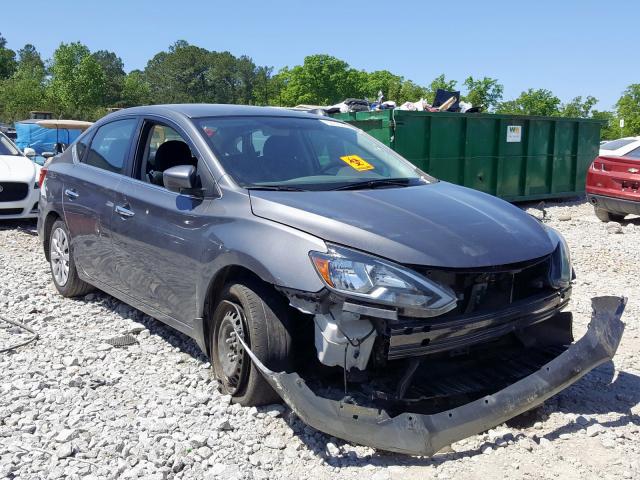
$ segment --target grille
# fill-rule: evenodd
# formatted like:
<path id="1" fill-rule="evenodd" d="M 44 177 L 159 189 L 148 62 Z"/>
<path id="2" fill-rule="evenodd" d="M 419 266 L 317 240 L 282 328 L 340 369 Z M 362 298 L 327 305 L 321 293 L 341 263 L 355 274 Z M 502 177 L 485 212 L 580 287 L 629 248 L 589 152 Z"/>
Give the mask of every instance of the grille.
<path id="1" fill-rule="evenodd" d="M 0 182 L 1 191 L 0 192 L 0 202 L 6 202 L 23 200 L 28 194 L 29 186 L 27 183 L 19 182 Z"/>
<path id="2" fill-rule="evenodd" d="M 456 294 L 458 301 L 456 309 L 448 313 L 448 317 L 464 314 L 492 311 L 505 307 L 516 301 L 521 300 L 540 293 L 547 287 L 546 280 L 549 268 L 550 257 L 544 257 L 520 264 L 508 265 L 491 269 L 481 269 L 465 271 L 430 269 L 426 270 L 415 269 L 429 278 L 452 289 Z"/>
<path id="3" fill-rule="evenodd" d="M 4 216 L 17 215 L 21 214 L 23 211 L 23 209 L 17 208 L 12 208 L 10 209 L 0 209 L 0 216 Z"/>

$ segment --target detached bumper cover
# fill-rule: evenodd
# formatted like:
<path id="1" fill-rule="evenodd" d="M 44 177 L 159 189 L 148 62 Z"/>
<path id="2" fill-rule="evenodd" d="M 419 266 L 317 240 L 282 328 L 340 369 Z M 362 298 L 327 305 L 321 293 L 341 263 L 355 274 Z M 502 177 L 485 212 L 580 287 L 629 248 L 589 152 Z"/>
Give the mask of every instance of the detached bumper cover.
<path id="1" fill-rule="evenodd" d="M 431 456 L 445 446 L 498 425 L 540 404 L 578 380 L 592 369 L 612 359 L 618 347 L 625 326 L 620 319 L 626 303 L 626 297 L 597 297 L 592 300 L 593 313 L 587 333 L 560 355 L 534 373 L 497 392 L 456 408 L 431 415 L 403 413 L 392 418 L 383 410 L 358 406 L 320 397 L 308 388 L 303 379 L 296 373 L 275 373 L 265 367 L 248 348 L 246 349 L 255 364 L 292 410 L 305 422 L 316 429 L 348 441 L 384 450 L 413 455 Z"/>

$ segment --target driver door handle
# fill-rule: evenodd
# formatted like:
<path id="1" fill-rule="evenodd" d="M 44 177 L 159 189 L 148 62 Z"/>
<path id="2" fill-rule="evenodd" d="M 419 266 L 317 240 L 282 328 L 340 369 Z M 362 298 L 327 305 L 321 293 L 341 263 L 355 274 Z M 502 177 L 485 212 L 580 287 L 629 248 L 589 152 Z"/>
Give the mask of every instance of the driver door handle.
<path id="1" fill-rule="evenodd" d="M 123 206 L 116 206 L 115 208 L 115 212 L 123 218 L 129 218 L 134 216 L 135 214 L 134 212 Z"/>
<path id="2" fill-rule="evenodd" d="M 79 195 L 75 190 L 69 189 L 65 189 L 64 194 L 70 199 L 75 199 L 79 197 Z"/>

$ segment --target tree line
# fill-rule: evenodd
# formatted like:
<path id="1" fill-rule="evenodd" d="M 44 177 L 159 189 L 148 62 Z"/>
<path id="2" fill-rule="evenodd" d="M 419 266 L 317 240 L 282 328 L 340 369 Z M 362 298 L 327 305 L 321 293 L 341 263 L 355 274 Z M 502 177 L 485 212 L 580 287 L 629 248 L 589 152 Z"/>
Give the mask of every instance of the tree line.
<path id="1" fill-rule="evenodd" d="M 440 74 L 429 85 L 421 85 L 386 70 L 369 72 L 352 68 L 347 62 L 331 56 L 319 54 L 305 57 L 302 64 L 274 71 L 273 67 L 256 65 L 250 57 L 208 50 L 180 40 L 151 58 L 144 69 L 125 72 L 123 61 L 116 53 L 106 50 L 92 51 L 80 42 L 61 43 L 50 59 L 44 60 L 33 45 L 28 44 L 17 51 L 9 49 L 5 38 L 0 35 L 0 120 L 7 122 L 27 118 L 31 110 L 52 111 L 56 117 L 94 120 L 104 115 L 107 109 L 147 104 L 200 102 L 287 106 L 302 104 L 331 105 L 348 98 L 367 98 L 374 101 L 381 90 L 387 99 L 400 103 L 422 99 L 432 102 L 437 88 L 462 92 L 461 98 L 489 112 L 512 114 L 594 118 L 608 121 L 601 137 L 608 138 L 640 134 L 640 84 L 632 84 L 622 94 L 613 111 L 600 111 L 593 109 L 598 100 L 594 96 L 576 97 L 565 103 L 547 89 L 528 89 L 514 99 L 503 100 L 504 87 L 497 79 L 468 77 L 461 84 Z M 624 129 L 619 126 L 619 118 L 625 119 Z"/>

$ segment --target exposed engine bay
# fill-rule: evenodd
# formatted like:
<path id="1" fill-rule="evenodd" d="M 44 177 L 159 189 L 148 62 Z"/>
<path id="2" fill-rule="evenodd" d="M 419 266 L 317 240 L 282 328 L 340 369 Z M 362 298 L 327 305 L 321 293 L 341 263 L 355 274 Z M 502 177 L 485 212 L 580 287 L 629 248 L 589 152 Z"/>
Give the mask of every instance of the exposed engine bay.
<path id="1" fill-rule="evenodd" d="M 414 268 L 417 272 L 444 287 L 455 297 L 455 306 L 443 314 L 432 317 L 417 316 L 414 312 L 327 292 L 314 296 L 292 291 L 286 291 L 292 305 L 312 318 L 314 343 L 318 362 L 326 368 L 319 377 L 317 368 L 309 367 L 300 371 L 312 387 L 335 399 L 348 398 L 355 403 L 406 409 L 413 411 L 428 411 L 446 401 L 461 401 L 478 396 L 519 380 L 564 351 L 573 342 L 571 313 L 562 313 L 570 298 L 571 288 L 553 288 L 549 281 L 552 257 L 547 257 L 509 266 L 470 270 Z"/>

